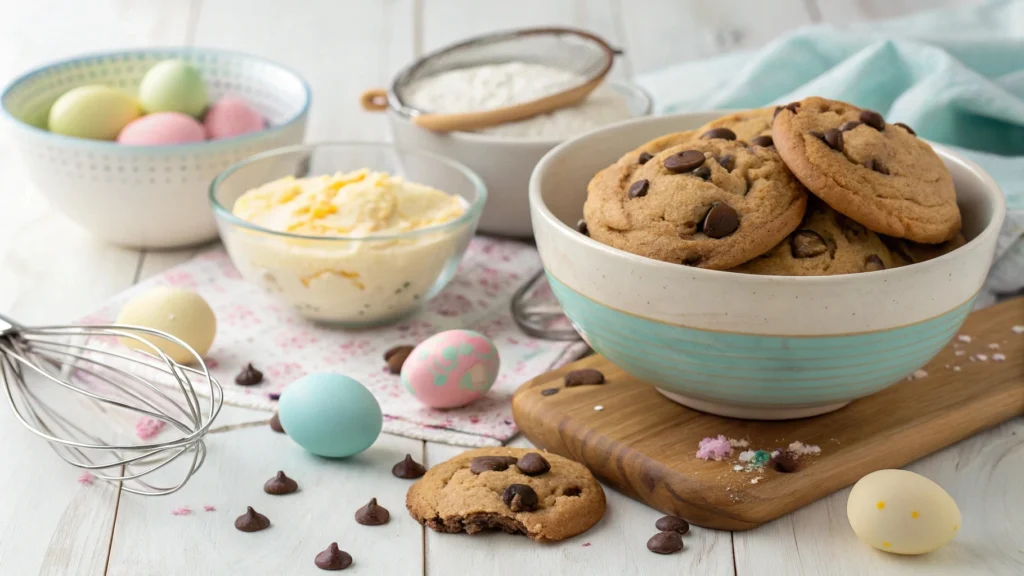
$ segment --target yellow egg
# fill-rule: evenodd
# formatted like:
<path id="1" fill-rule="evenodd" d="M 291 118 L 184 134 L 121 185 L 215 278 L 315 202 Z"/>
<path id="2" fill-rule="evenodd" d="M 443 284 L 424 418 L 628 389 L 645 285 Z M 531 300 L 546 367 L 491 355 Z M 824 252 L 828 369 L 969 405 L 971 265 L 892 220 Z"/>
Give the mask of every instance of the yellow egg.
<path id="1" fill-rule="evenodd" d="M 57 99 L 50 109 L 48 127 L 51 132 L 81 138 L 103 140 L 114 140 L 118 134 L 127 124 L 141 115 L 141 109 L 135 98 L 125 92 L 101 85 L 88 85 L 72 89 Z"/>
<path id="2" fill-rule="evenodd" d="M 213 343 L 216 331 L 216 318 L 211 308 L 201 296 L 191 291 L 165 287 L 158 287 L 137 296 L 124 305 L 117 320 L 118 324 L 144 327 L 167 333 L 180 339 L 190 346 L 202 357 L 206 354 Z M 193 363 L 196 359 L 182 346 L 162 338 L 148 336 L 140 331 L 136 334 L 155 345 L 172 359 L 180 363 Z M 123 345 L 153 353 L 152 349 L 142 343 L 130 338 L 121 338 Z"/>
<path id="3" fill-rule="evenodd" d="M 961 528 L 961 514 L 956 503 L 944 489 L 929 479 L 915 473 L 903 470 L 880 470 L 863 477 L 854 486 L 847 502 L 847 515 L 852 528 L 860 540 L 880 550 L 898 554 L 921 554 L 933 551 L 950 542 Z"/>

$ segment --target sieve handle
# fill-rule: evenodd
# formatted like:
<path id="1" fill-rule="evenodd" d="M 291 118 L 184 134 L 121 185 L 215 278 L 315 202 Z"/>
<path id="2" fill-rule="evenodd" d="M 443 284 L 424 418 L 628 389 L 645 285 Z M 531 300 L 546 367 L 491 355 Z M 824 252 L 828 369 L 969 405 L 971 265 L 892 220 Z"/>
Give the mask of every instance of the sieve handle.
<path id="1" fill-rule="evenodd" d="M 360 96 L 360 103 L 364 110 L 374 112 L 378 112 L 386 110 L 388 105 L 388 97 L 386 89 L 370 89 L 363 92 Z"/>

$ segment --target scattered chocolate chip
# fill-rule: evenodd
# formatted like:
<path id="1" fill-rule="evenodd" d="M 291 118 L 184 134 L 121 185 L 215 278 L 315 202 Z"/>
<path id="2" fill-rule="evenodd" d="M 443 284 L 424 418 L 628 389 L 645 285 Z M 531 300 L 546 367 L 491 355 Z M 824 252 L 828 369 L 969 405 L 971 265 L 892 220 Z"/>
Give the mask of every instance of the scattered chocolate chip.
<path id="1" fill-rule="evenodd" d="M 773 139 L 771 135 L 761 135 L 751 140 L 751 144 L 755 146 L 765 147 L 769 147 L 773 146 Z"/>
<path id="2" fill-rule="evenodd" d="M 671 554 L 682 550 L 683 546 L 682 538 L 680 533 L 673 531 L 662 531 L 650 538 L 647 543 L 647 548 L 652 552 L 659 554 Z"/>
<path id="3" fill-rule="evenodd" d="M 873 159 L 868 159 L 870 160 L 865 161 L 864 166 L 867 168 L 884 175 L 889 175 L 889 171 L 878 161 Z"/>
<path id="4" fill-rule="evenodd" d="M 392 469 L 392 474 L 396 477 L 404 479 L 414 479 L 422 477 L 426 471 L 425 467 L 412 459 L 411 454 L 406 454 L 405 459 L 394 465 Z"/>
<path id="5" fill-rule="evenodd" d="M 544 389 L 540 392 L 542 396 L 550 396 L 558 393 L 560 391 L 556 388 L 546 388 L 548 389 Z"/>
<path id="6" fill-rule="evenodd" d="M 584 385 L 597 385 L 602 384 L 606 381 L 603 373 L 595 369 L 581 369 L 574 370 L 566 374 L 564 378 L 565 387 L 572 387 Z"/>
<path id="7" fill-rule="evenodd" d="M 836 151 L 842 152 L 844 147 L 842 132 L 840 130 L 832 128 L 826 131 L 824 135 L 824 141 L 829 147 Z"/>
<path id="8" fill-rule="evenodd" d="M 702 139 L 713 139 L 736 140 L 737 136 L 732 130 L 724 127 L 717 128 L 714 128 L 706 132 L 699 137 Z"/>
<path id="9" fill-rule="evenodd" d="M 773 458 L 771 462 L 775 470 L 781 473 L 792 473 L 798 471 L 799 467 L 799 462 L 793 455 L 787 452 L 782 452 Z"/>
<path id="10" fill-rule="evenodd" d="M 885 269 L 884 263 L 879 256 L 873 254 L 868 256 L 865 262 L 865 271 L 876 271 Z"/>
<path id="11" fill-rule="evenodd" d="M 263 373 L 253 367 L 254 366 L 250 363 L 235 376 L 235 383 L 241 386 L 250 386 L 258 384 L 263 381 Z"/>
<path id="12" fill-rule="evenodd" d="M 517 468 L 524 474 L 528 476 L 535 476 L 543 474 L 550 470 L 550 465 L 547 460 L 537 453 L 530 452 L 521 457 L 516 464 Z"/>
<path id="13" fill-rule="evenodd" d="M 356 522 L 362 525 L 369 526 L 376 526 L 388 523 L 390 516 L 389 511 L 385 508 L 378 505 L 376 498 L 371 498 L 368 504 L 356 511 L 355 516 Z"/>
<path id="14" fill-rule="evenodd" d="M 517 459 L 513 457 L 499 456 L 480 456 L 472 459 L 470 463 L 470 471 L 474 474 L 479 474 L 490 471 L 505 471 L 509 466 L 517 464 Z"/>
<path id="15" fill-rule="evenodd" d="M 278 471 L 276 475 L 265 483 L 263 488 L 265 493 L 275 495 L 283 495 L 293 493 L 298 490 L 298 485 L 296 481 L 288 476 L 282 471 Z"/>
<path id="16" fill-rule="evenodd" d="M 392 348 L 385 352 L 384 357 L 389 373 L 394 374 L 400 374 L 402 367 L 409 356 L 414 351 L 414 346 L 408 345 L 401 345 Z"/>
<path id="17" fill-rule="evenodd" d="M 704 218 L 702 230 L 704 234 L 711 238 L 717 239 L 725 237 L 736 231 L 739 225 L 738 215 L 734 209 L 726 204 L 722 203 L 715 203 Z"/>
<path id="18" fill-rule="evenodd" d="M 647 195 L 649 188 L 649 181 L 646 179 L 642 179 L 633 183 L 628 190 L 628 197 L 632 199 L 635 198 L 639 198 Z"/>
<path id="19" fill-rule="evenodd" d="M 638 164 L 643 165 L 653 158 L 653 155 L 647 152 L 641 152 L 638 158 Z"/>
<path id="20" fill-rule="evenodd" d="M 885 125 L 884 117 L 877 112 L 870 110 L 862 110 L 859 115 L 859 120 L 865 124 L 879 131 L 884 131 Z"/>
<path id="21" fill-rule="evenodd" d="M 683 519 L 676 516 L 667 515 L 669 516 L 664 516 L 656 521 L 655 525 L 658 530 L 662 531 L 675 532 L 681 535 L 686 534 L 689 530 L 690 526 L 688 522 Z"/>
<path id="22" fill-rule="evenodd" d="M 815 257 L 824 253 L 828 250 L 824 239 L 820 235 L 813 231 L 809 230 L 802 230 L 791 236 L 791 253 L 793 257 L 798 259 Z"/>
<path id="23" fill-rule="evenodd" d="M 677 174 L 691 171 L 699 167 L 706 161 L 703 153 L 697 150 L 688 150 L 670 156 L 665 159 L 663 163 L 664 167 L 669 171 Z"/>
<path id="24" fill-rule="evenodd" d="M 898 126 L 902 128 L 912 135 L 916 136 L 916 132 L 910 127 L 904 123 L 895 123 L 895 126 Z"/>
<path id="25" fill-rule="evenodd" d="M 732 155 L 724 155 L 717 159 L 720 166 L 727 171 L 731 172 L 735 165 L 735 157 Z"/>
<path id="26" fill-rule="evenodd" d="M 577 223 L 576 228 L 579 233 L 589 236 L 589 232 L 587 224 L 584 219 L 580 219 Z"/>
<path id="27" fill-rule="evenodd" d="M 267 517 L 257 512 L 251 506 L 247 508 L 246 513 L 236 518 L 234 525 L 238 530 L 245 532 L 254 532 L 264 530 L 270 526 L 270 522 Z"/>
<path id="28" fill-rule="evenodd" d="M 340 550 L 336 542 L 333 542 L 329 547 L 317 555 L 314 562 L 317 567 L 323 570 L 336 571 L 343 570 L 349 567 L 353 561 L 352 556 L 345 552 Z"/>
<path id="29" fill-rule="evenodd" d="M 286 433 L 282 426 L 280 422 L 278 413 L 276 411 L 269 422 L 269 427 L 274 431 L 280 433 Z"/>
<path id="30" fill-rule="evenodd" d="M 514 512 L 531 512 L 537 510 L 539 501 L 537 494 L 530 486 L 522 484 L 511 484 L 505 490 L 502 496 L 503 502 Z"/>
<path id="31" fill-rule="evenodd" d="M 843 132 L 851 130 L 855 128 L 860 125 L 861 125 L 861 121 L 848 121 L 839 126 L 839 130 Z"/>
<path id="32" fill-rule="evenodd" d="M 711 171 L 707 164 L 696 169 L 693 173 L 696 176 L 704 180 L 708 180 L 711 176 Z"/>

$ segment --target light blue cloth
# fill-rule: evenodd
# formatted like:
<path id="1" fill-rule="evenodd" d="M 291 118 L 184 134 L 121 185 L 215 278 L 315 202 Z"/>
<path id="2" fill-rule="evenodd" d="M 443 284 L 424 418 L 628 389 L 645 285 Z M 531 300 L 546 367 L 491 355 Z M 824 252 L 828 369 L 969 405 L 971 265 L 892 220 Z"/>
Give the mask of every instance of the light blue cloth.
<path id="1" fill-rule="evenodd" d="M 682 64 L 642 76 L 636 81 L 653 95 L 659 114 L 718 108 L 751 108 L 787 102 L 814 95 L 842 100 L 881 112 L 889 122 L 905 122 L 924 138 L 951 145 L 986 169 L 1000 183 L 1007 200 L 1008 214 L 996 252 L 996 259 L 980 304 L 991 303 L 995 297 L 1024 290 L 1024 0 L 1002 0 L 954 10 L 930 12 L 894 20 L 863 23 L 842 31 L 826 27 L 806 28 L 779 39 L 757 51 L 728 54 L 708 60 Z"/>

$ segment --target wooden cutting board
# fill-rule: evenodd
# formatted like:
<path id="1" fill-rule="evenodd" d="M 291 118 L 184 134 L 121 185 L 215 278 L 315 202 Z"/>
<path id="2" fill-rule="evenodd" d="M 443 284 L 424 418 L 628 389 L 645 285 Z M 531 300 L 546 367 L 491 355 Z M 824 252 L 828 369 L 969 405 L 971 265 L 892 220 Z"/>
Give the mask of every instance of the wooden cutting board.
<path id="1" fill-rule="evenodd" d="M 1024 325 L 1024 297 L 971 314 L 959 334 L 972 336 L 970 344 L 955 339 L 925 368 L 928 376 L 900 383 L 830 414 L 793 421 L 745 421 L 704 414 L 674 403 L 643 382 L 628 375 L 597 354 L 527 382 L 514 394 L 513 409 L 516 423 L 533 444 L 584 463 L 602 479 L 624 493 L 663 512 L 678 515 L 698 525 L 718 529 L 740 530 L 751 529 L 843 488 L 874 470 L 899 467 L 1024 412 L 1024 334 L 1016 334 L 1011 327 Z M 750 441 L 750 449 L 784 448 L 794 441 L 821 447 L 820 455 L 799 457 L 797 471 L 783 474 L 770 465 L 759 471 L 736 471 L 738 448 L 731 459 L 715 462 L 695 458 L 699 440 L 720 435 Z M 563 375 L 577 368 L 596 368 L 606 375 L 605 385 L 563 388 Z M 543 396 L 542 389 L 559 388 L 556 394 Z M 1002 362 L 992 358 L 996 353 L 1006 356 Z"/>

